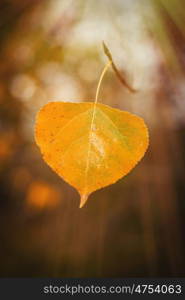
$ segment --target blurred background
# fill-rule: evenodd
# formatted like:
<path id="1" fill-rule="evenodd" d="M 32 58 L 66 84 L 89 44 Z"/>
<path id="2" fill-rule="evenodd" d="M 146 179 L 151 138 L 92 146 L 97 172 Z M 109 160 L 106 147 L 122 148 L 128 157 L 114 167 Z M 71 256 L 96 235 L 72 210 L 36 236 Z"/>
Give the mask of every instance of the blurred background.
<path id="1" fill-rule="evenodd" d="M 185 4 L 178 0 L 103 0 L 99 1 L 85 0 L 1 0 L 0 5 L 0 276 L 61 277 L 88 277 L 185 276 L 185 100 Z M 49 101 L 93 101 L 99 76 L 107 60 L 102 49 L 102 39 L 106 43 L 112 54 L 117 67 L 125 73 L 128 81 L 139 92 L 132 94 L 122 86 L 111 69 L 106 74 L 100 92 L 100 102 L 142 116 L 150 129 L 150 146 L 144 158 L 131 173 L 117 183 L 92 194 L 84 208 L 79 209 L 79 196 L 76 191 L 56 175 L 44 162 L 34 140 L 34 125 L 36 112 Z"/>

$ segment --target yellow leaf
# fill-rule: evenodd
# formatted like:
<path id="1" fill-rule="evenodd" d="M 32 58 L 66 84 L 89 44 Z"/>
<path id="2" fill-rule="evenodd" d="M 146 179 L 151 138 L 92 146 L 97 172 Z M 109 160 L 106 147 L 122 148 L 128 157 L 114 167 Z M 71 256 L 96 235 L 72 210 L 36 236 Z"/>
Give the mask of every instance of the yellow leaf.
<path id="1" fill-rule="evenodd" d="M 51 102 L 43 107 L 37 116 L 35 132 L 36 143 L 40 148 L 44 159 L 53 170 L 66 181 L 78 190 L 81 196 L 81 202 L 80 207 L 84 205 L 89 195 L 96 190 L 109 185 L 113 183 L 130 172 L 131 170 L 143 156 L 148 146 L 148 131 L 143 119 L 128 112 L 118 110 L 102 104 L 90 102 L 79 103 Z"/>

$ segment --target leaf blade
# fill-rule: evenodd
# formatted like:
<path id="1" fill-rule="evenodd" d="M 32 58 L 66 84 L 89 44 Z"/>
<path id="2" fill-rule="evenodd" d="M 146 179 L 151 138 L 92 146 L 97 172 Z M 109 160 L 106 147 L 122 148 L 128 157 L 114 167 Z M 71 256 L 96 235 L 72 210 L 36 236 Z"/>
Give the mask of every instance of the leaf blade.
<path id="1" fill-rule="evenodd" d="M 140 118 L 130 113 L 118 110 L 99 103 L 94 108 L 94 103 L 90 102 L 82 103 L 70 103 L 54 102 L 38 114 L 36 125 L 35 138 L 38 145 L 41 149 L 44 159 L 56 173 L 66 181 L 77 189 L 81 196 L 81 207 L 86 202 L 88 197 L 92 192 L 115 182 L 130 172 L 130 171 L 143 156 L 148 146 L 148 131 L 144 121 Z M 55 134 L 55 140 L 51 142 L 50 138 L 43 142 L 43 133 L 47 132 L 48 121 L 50 125 L 54 119 L 53 115 L 55 110 L 50 110 L 52 105 L 56 106 L 59 113 L 57 117 L 62 115 L 65 116 L 65 122 L 62 121 L 62 130 L 59 126 L 59 122 L 54 128 Z M 94 113 L 94 121 L 92 127 L 92 117 Z M 50 114 L 50 120 L 47 118 Z M 89 144 L 90 150 L 88 155 Z M 46 118 L 47 122 L 43 122 Z"/>

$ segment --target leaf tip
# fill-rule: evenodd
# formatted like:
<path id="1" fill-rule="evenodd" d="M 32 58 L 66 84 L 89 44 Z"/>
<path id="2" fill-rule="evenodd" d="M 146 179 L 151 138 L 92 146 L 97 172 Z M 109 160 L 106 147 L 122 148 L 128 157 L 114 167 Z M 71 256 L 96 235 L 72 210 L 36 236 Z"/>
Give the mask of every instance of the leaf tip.
<path id="1" fill-rule="evenodd" d="M 79 208 L 82 208 L 88 199 L 89 195 L 90 194 L 82 194 L 80 200 L 80 204 Z"/>

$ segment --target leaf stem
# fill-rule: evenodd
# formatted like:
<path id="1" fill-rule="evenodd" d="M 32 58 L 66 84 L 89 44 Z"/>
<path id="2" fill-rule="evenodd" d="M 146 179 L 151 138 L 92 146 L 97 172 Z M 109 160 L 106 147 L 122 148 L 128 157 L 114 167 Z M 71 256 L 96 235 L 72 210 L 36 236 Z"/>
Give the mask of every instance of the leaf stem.
<path id="1" fill-rule="evenodd" d="M 109 67 L 112 63 L 112 62 L 110 59 L 107 64 L 105 66 L 101 74 L 97 87 L 95 99 L 95 105 L 98 101 L 98 98 L 100 89 L 101 83 L 106 72 Z"/>
<path id="2" fill-rule="evenodd" d="M 95 117 L 96 106 L 98 101 L 98 97 L 102 80 L 107 70 L 112 63 L 112 62 L 110 59 L 107 64 L 105 66 L 100 76 L 99 82 L 98 83 L 96 92 L 95 101 L 93 107 L 92 119 L 91 122 L 89 132 L 89 138 L 88 147 L 87 158 L 85 172 L 85 178 L 84 191 L 82 195 L 81 196 L 80 205 L 80 209 L 85 204 L 88 198 L 89 194 L 88 195 L 86 190 L 87 184 L 87 176 L 89 168 L 90 159 L 91 143 L 91 136 L 92 134 Z"/>

